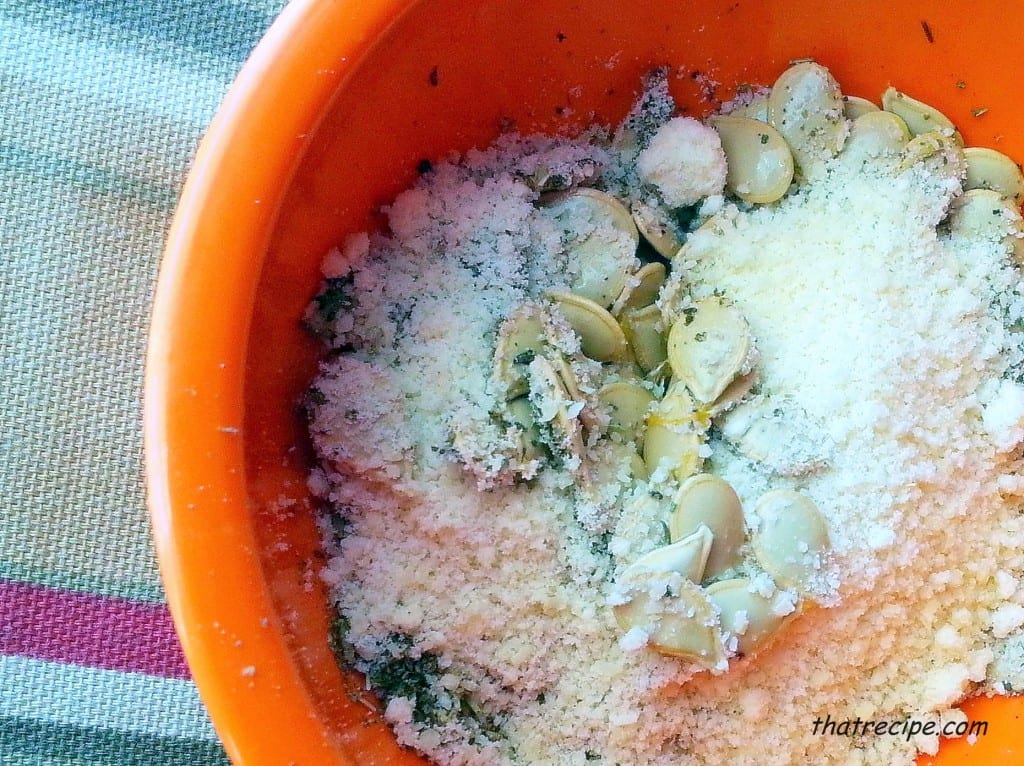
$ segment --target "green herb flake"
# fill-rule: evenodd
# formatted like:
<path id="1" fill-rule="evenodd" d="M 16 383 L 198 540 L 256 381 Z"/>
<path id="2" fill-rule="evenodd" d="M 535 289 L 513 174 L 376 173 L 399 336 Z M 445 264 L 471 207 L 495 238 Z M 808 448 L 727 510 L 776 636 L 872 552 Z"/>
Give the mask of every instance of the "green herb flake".
<path id="1" fill-rule="evenodd" d="M 350 273 L 343 277 L 328 278 L 325 282 L 322 291 L 313 299 L 320 319 L 325 322 L 332 322 L 344 310 L 349 310 L 353 306 L 352 289 L 354 276 Z"/>

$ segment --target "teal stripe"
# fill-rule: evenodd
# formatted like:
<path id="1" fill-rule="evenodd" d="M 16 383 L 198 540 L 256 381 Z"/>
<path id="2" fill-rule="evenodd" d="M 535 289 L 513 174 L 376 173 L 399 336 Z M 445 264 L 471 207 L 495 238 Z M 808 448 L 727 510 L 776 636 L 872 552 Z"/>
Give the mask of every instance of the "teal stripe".
<path id="1" fill-rule="evenodd" d="M 211 743 L 217 742 L 216 735 L 194 683 L 180 678 L 169 678 L 0 654 L 0 719 L 28 720 L 54 727 L 80 727 L 86 730 L 97 729 L 145 739 L 164 737 Z M 246 660 L 242 658 L 236 667 L 240 673 Z M 0 764 L 4 764 L 3 752 L 0 748 Z"/>
<path id="2" fill-rule="evenodd" d="M 5 0 L 0 6 L 4 14 L 71 30 L 81 29 L 83 23 L 101 26 L 114 36 L 146 38 L 170 44 L 177 48 L 240 63 L 246 58 L 274 18 L 274 14 L 229 2 L 212 0 L 66 0 L 57 3 L 52 0 Z"/>
<path id="3" fill-rule="evenodd" d="M 28 565 L 23 562 L 0 560 L 0 579 L 13 582 L 28 583 L 52 588 L 152 603 L 166 603 L 166 595 L 159 580 L 154 576 L 153 581 L 115 581 L 104 578 L 91 577 L 81 572 L 62 572 L 35 565 Z M 135 572 L 136 575 L 148 574 L 144 572 Z M 4 766 L 1 759 L 0 766 Z"/>
<path id="4" fill-rule="evenodd" d="M 229 766 L 229 762 L 221 746 L 215 742 L 194 740 L 182 737 L 164 737 L 62 724 L 56 725 L 18 718 L 2 717 L 0 721 L 0 758 L 5 766 L 178 766 Z"/>
<path id="5" fill-rule="evenodd" d="M 169 212 L 176 205 L 180 181 L 169 179 L 167 184 L 153 182 L 126 175 L 123 170 L 106 168 L 69 157 L 21 148 L 0 142 L 0 167 L 22 174 L 44 178 L 59 178 L 78 187 L 101 196 L 116 196 L 130 197 L 134 203 L 146 203 Z"/>

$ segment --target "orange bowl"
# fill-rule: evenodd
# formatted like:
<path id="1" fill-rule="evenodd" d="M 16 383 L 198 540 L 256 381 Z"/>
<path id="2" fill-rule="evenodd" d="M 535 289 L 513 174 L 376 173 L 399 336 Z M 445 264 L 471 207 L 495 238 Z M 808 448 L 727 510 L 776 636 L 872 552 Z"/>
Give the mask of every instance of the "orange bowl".
<path id="1" fill-rule="evenodd" d="M 740 83 L 770 83 L 791 59 L 811 56 L 830 67 L 847 93 L 876 97 L 890 83 L 941 109 L 959 126 L 967 141 L 1024 158 L 1024 101 L 1019 97 L 1019 41 L 1024 39 L 1024 16 L 993 0 L 970 4 L 868 0 L 705 0 L 650 2 L 627 8 L 618 0 L 418 0 L 293 0 L 254 52 L 204 140 L 174 220 L 159 281 L 147 363 L 145 429 L 150 509 L 168 599 L 196 682 L 229 754 L 237 764 L 369 764 L 423 763 L 403 750 L 358 693 L 359 680 L 337 668 L 328 647 L 328 598 L 316 575 L 320 555 L 306 478 L 311 459 L 296 403 L 313 375 L 318 349 L 300 327 L 299 318 L 318 286 L 320 259 L 344 234 L 374 225 L 372 211 L 412 181 L 419 161 L 486 144 L 510 121 L 522 131 L 578 129 L 591 122 L 614 123 L 624 115 L 647 68 L 667 62 L 688 75 L 671 80 L 676 98 L 694 114 L 708 110 L 708 83 L 717 83 L 717 97 L 729 97 Z M 989 734 L 972 747 L 961 741 L 946 743 L 934 764 L 1020 762 L 1024 757 L 1024 735 L 1015 723 L 1024 707 L 1017 699 L 968 702 L 969 716 L 989 721 Z"/>

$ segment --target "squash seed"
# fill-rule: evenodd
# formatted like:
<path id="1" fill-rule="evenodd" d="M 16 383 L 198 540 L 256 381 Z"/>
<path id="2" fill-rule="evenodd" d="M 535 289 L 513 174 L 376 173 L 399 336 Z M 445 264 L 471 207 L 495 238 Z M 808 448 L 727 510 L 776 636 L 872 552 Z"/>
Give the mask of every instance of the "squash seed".
<path id="1" fill-rule="evenodd" d="M 707 424 L 695 407 L 692 397 L 682 383 L 672 383 L 663 398 L 648 415 L 643 448 L 643 458 L 652 475 L 660 465 L 665 465 L 677 480 L 682 480 L 697 472 L 702 461 L 700 450 L 704 442 L 704 434 Z"/>
<path id="2" fill-rule="evenodd" d="M 542 198 L 541 205 L 562 227 L 568 239 L 567 248 L 569 261 L 567 271 L 571 276 L 570 287 L 573 292 L 593 301 L 602 307 L 610 306 L 626 284 L 627 275 L 634 270 L 636 262 L 635 254 L 640 237 L 628 209 L 612 196 L 594 189 L 582 187 L 568 191 L 555 193 Z"/>
<path id="3" fill-rule="evenodd" d="M 849 120 L 854 121 L 865 114 L 880 111 L 880 107 L 868 99 L 855 96 L 844 96 L 844 115 Z"/>
<path id="4" fill-rule="evenodd" d="M 951 137 L 962 147 L 963 140 L 954 123 L 940 111 L 929 105 L 913 98 L 890 86 L 882 95 L 881 99 L 883 110 L 894 113 L 902 118 L 913 136 L 919 135 L 935 131 Z"/>
<path id="5" fill-rule="evenodd" d="M 579 380 L 569 360 L 563 353 L 548 354 L 548 359 L 552 364 L 560 380 L 564 386 L 571 400 L 575 403 L 579 403 L 581 407 L 577 416 L 585 431 L 592 432 L 598 430 L 599 423 L 592 407 L 588 406 L 587 398 L 582 392 Z"/>
<path id="6" fill-rule="evenodd" d="M 714 402 L 737 376 L 750 370 L 753 347 L 749 326 L 739 311 L 715 295 L 698 301 L 693 312 L 676 321 L 669 333 L 667 348 L 668 359 L 675 377 L 685 383 L 695 398 L 704 405 Z"/>
<path id="7" fill-rule="evenodd" d="M 540 449 L 540 435 L 528 397 L 524 396 L 508 402 L 506 407 L 507 419 L 521 429 L 516 440 L 517 448 L 514 459 L 520 466 L 528 466 L 532 461 L 541 459 L 543 455 Z"/>
<path id="8" fill-rule="evenodd" d="M 789 145 L 797 166 L 804 178 L 813 178 L 820 170 L 822 164 L 836 155 L 842 148 L 848 132 L 847 122 L 844 115 L 845 104 L 838 84 L 828 69 L 812 61 L 806 61 L 791 66 L 776 80 L 768 100 L 769 123 L 778 131 Z"/>
<path id="9" fill-rule="evenodd" d="M 498 329 L 495 349 L 492 375 L 507 400 L 515 399 L 527 393 L 528 389 L 528 364 L 547 346 L 544 309 L 534 304 L 527 304 L 518 308 Z"/>
<path id="10" fill-rule="evenodd" d="M 749 373 L 740 375 L 731 382 L 721 394 L 707 409 L 710 416 L 715 418 L 741 404 L 751 391 L 759 379 L 759 375 L 757 369 L 752 369 Z"/>
<path id="11" fill-rule="evenodd" d="M 662 256 L 671 261 L 682 245 L 682 241 L 674 225 L 667 215 L 659 208 L 643 203 L 634 203 L 632 207 L 632 215 L 634 223 L 640 235 Z"/>
<path id="12" fill-rule="evenodd" d="M 764 569 L 781 587 L 794 589 L 803 596 L 813 597 L 823 591 L 822 580 L 827 556 L 831 548 L 827 526 L 817 506 L 806 495 L 790 490 L 773 490 L 762 496 L 754 507 L 760 523 L 752 541 L 754 555 Z"/>
<path id="13" fill-rule="evenodd" d="M 648 389 L 638 384 L 625 381 L 617 381 L 605 385 L 597 393 L 597 400 L 609 411 L 609 431 L 620 434 L 626 439 L 634 441 L 642 445 L 643 437 L 643 426 L 649 410 L 655 399 Z"/>
<path id="14" fill-rule="evenodd" d="M 763 123 L 768 123 L 768 95 L 764 92 L 753 96 L 748 103 L 729 112 L 729 116 L 741 117 L 753 119 Z"/>
<path id="15" fill-rule="evenodd" d="M 646 264 L 628 278 L 627 285 L 615 302 L 610 310 L 613 316 L 618 317 L 625 311 L 647 307 L 655 302 L 666 277 L 667 272 L 664 265 L 658 262 L 652 262 Z"/>
<path id="16" fill-rule="evenodd" d="M 574 400 L 569 393 L 555 367 L 546 357 L 538 356 L 531 363 L 529 369 L 529 399 L 535 414 L 535 421 L 543 438 L 542 423 L 548 426 L 551 435 L 549 446 L 560 456 L 570 458 L 576 467 L 576 473 L 586 479 L 586 466 L 582 459 L 584 452 L 581 424 L 576 416 L 584 404 Z"/>
<path id="17" fill-rule="evenodd" d="M 742 455 L 782 476 L 799 476 L 814 472 L 828 465 L 834 452 L 834 444 L 824 427 L 812 418 L 801 408 L 786 400 L 778 400 L 761 394 L 738 404 L 716 421 L 723 438 Z"/>
<path id="18" fill-rule="evenodd" d="M 786 141 L 780 133 L 770 125 L 750 118 L 730 115 L 712 117 L 710 123 L 718 132 L 727 161 L 727 189 L 739 198 L 749 202 L 760 203 L 774 202 L 784 196 L 792 181 L 794 173 L 794 162 L 793 155 Z"/>
<path id="19" fill-rule="evenodd" d="M 768 598 L 751 589 L 751 581 L 747 578 L 734 578 L 716 582 L 706 588 L 707 597 L 718 609 L 722 633 L 737 637 L 736 655 L 749 656 L 766 647 L 778 634 L 783 625 L 791 619 L 795 612 L 787 613 L 777 606 L 777 597 Z"/>
<path id="20" fill-rule="evenodd" d="M 989 148 L 969 147 L 963 150 L 966 166 L 966 177 L 964 188 L 968 190 L 979 189 L 991 189 L 1019 203 L 1024 195 L 1024 176 L 1019 165 L 1003 153 Z"/>
<path id="21" fill-rule="evenodd" d="M 639 573 L 628 585 L 627 602 L 612 607 L 615 618 L 622 631 L 639 628 L 648 634 L 648 646 L 661 654 L 688 660 L 708 670 L 720 670 L 725 660 L 725 653 L 718 627 L 718 619 L 714 608 L 700 587 L 684 579 L 656 572 Z"/>
<path id="22" fill-rule="evenodd" d="M 936 179 L 962 179 L 965 173 L 966 165 L 962 148 L 954 139 L 937 131 L 932 131 L 915 135 L 902 150 L 897 171 L 902 172 L 919 163 L 927 163 L 929 175 Z"/>
<path id="23" fill-rule="evenodd" d="M 621 318 L 621 328 L 632 350 L 634 359 L 643 372 L 648 373 L 667 359 L 667 348 L 665 334 L 662 328 L 662 315 L 658 306 L 652 304 L 643 308 L 626 311 Z"/>
<path id="24" fill-rule="evenodd" d="M 865 113 L 852 122 L 849 136 L 843 150 L 843 155 L 860 160 L 870 159 L 888 155 L 895 155 L 907 144 L 911 137 L 910 132 L 902 118 L 891 112 L 877 110 Z"/>
<path id="25" fill-rule="evenodd" d="M 676 495 L 673 509 L 669 521 L 670 540 L 674 543 L 688 538 L 698 529 L 706 526 L 714 537 L 703 574 L 710 579 L 738 565 L 742 559 L 741 550 L 746 538 L 743 510 L 739 498 L 730 484 L 718 477 L 704 472 L 690 477 L 683 482 Z"/>
<path id="26" fill-rule="evenodd" d="M 641 454 L 635 452 L 630 459 L 630 472 L 637 480 L 646 481 L 650 478 L 650 474 L 646 464 Z"/>
<path id="27" fill-rule="evenodd" d="M 622 329 L 610 313 L 592 300 L 577 294 L 558 291 L 552 291 L 547 294 L 555 303 L 570 325 L 580 338 L 581 348 L 585 355 L 600 362 L 622 361 L 628 358 L 629 347 Z"/>
<path id="28" fill-rule="evenodd" d="M 692 534 L 671 544 L 654 549 L 639 558 L 623 572 L 623 578 L 631 579 L 637 571 L 649 571 L 666 573 L 677 572 L 692 582 L 699 584 L 705 573 L 705 568 L 712 545 L 712 532 L 702 524 Z"/>
<path id="29" fill-rule="evenodd" d="M 967 191 L 955 202 L 950 214 L 949 227 L 951 233 L 966 237 L 974 240 L 985 239 L 992 241 L 999 241 L 1012 252 L 1018 264 L 1024 263 L 1024 223 L 1016 203 L 994 190 L 975 188 Z"/>

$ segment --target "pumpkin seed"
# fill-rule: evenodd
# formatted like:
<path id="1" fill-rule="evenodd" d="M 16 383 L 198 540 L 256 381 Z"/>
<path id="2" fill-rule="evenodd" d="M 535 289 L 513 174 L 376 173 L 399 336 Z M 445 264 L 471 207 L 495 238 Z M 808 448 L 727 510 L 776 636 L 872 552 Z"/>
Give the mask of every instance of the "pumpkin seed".
<path id="1" fill-rule="evenodd" d="M 543 351 L 547 343 L 544 310 L 535 304 L 527 304 L 518 308 L 498 329 L 492 376 L 508 401 L 528 393 L 528 366 L 535 356 Z"/>
<path id="2" fill-rule="evenodd" d="M 692 582 L 699 583 L 704 575 L 706 563 L 712 547 L 712 532 L 703 524 L 690 535 L 671 544 L 654 549 L 643 555 L 622 573 L 624 578 L 632 578 L 637 571 L 649 571 L 666 573 L 675 572 L 682 575 Z"/>
<path id="3" fill-rule="evenodd" d="M 675 377 L 685 383 L 695 398 L 704 405 L 714 402 L 737 376 L 749 372 L 752 359 L 753 345 L 748 324 L 739 311 L 715 295 L 697 302 L 694 311 L 677 320 L 670 330 L 667 348 L 668 359 Z"/>
<path id="4" fill-rule="evenodd" d="M 577 416 L 585 431 L 594 432 L 598 430 L 600 424 L 592 407 L 588 405 L 587 397 L 583 394 L 578 377 L 569 360 L 563 353 L 549 353 L 547 357 L 552 364 L 560 380 L 564 386 L 571 400 L 575 403 L 579 403 Z"/>
<path id="5" fill-rule="evenodd" d="M 708 409 L 709 414 L 713 419 L 730 410 L 742 402 L 751 391 L 759 378 L 758 370 L 754 369 L 734 379 Z"/>
<path id="6" fill-rule="evenodd" d="M 627 280 L 627 285 L 613 305 L 611 312 L 613 316 L 618 317 L 625 311 L 647 307 L 655 302 L 666 277 L 667 272 L 665 266 L 658 262 L 651 262 L 643 266 Z"/>
<path id="7" fill-rule="evenodd" d="M 748 117 L 730 115 L 712 117 L 710 122 L 719 134 L 726 157 L 728 170 L 726 184 L 728 190 L 739 198 L 749 202 L 766 203 L 776 201 L 786 194 L 795 173 L 793 154 L 783 136 L 772 126 Z"/>
<path id="8" fill-rule="evenodd" d="M 652 475 L 660 465 L 665 465 L 677 480 L 682 480 L 697 472 L 701 463 L 700 451 L 704 441 L 704 432 L 708 422 L 702 420 L 686 387 L 680 383 L 672 383 L 663 398 L 648 415 L 643 448 L 643 458 Z"/>
<path id="9" fill-rule="evenodd" d="M 573 469 L 578 475 L 584 475 L 587 469 L 582 459 L 584 452 L 581 424 L 576 416 L 582 408 L 583 404 L 574 400 L 569 393 L 555 367 L 547 358 L 541 356 L 534 359 L 529 368 L 529 399 L 535 414 L 535 421 L 543 439 L 541 424 L 547 425 L 551 433 L 550 448 L 560 456 L 572 459 Z"/>
<path id="10" fill-rule="evenodd" d="M 682 245 L 682 241 L 674 225 L 667 215 L 659 208 L 643 203 L 634 203 L 632 207 L 632 215 L 635 226 L 642 237 L 662 256 L 671 261 Z"/>
<path id="11" fill-rule="evenodd" d="M 913 136 L 936 131 L 950 137 L 962 147 L 963 140 L 952 121 L 941 112 L 933 107 L 909 96 L 890 86 L 882 95 L 882 106 L 885 111 L 891 112 L 902 118 Z"/>
<path id="12" fill-rule="evenodd" d="M 873 102 L 868 99 L 855 96 L 844 96 L 844 114 L 847 119 L 853 121 L 868 113 L 880 111 L 880 108 Z"/>
<path id="13" fill-rule="evenodd" d="M 634 359 L 643 372 L 650 372 L 667 359 L 667 348 L 665 334 L 662 328 L 662 314 L 658 306 L 652 304 L 640 309 L 628 310 L 621 317 L 622 330 L 632 350 Z"/>
<path id="14" fill-rule="evenodd" d="M 827 526 L 817 506 L 806 495 L 790 490 L 773 490 L 762 496 L 754 508 L 760 523 L 752 541 L 753 552 L 758 562 L 779 586 L 795 590 L 803 596 L 813 597 L 824 590 L 822 579 L 831 546 Z"/>
<path id="15" fill-rule="evenodd" d="M 724 439 L 744 456 L 783 476 L 801 476 L 828 466 L 835 446 L 824 427 L 809 417 L 805 411 L 787 401 L 759 395 L 739 404 L 721 416 L 716 422 Z"/>
<path id="16" fill-rule="evenodd" d="M 531 175 L 524 177 L 524 182 L 532 189 L 540 193 L 560 191 L 568 188 L 574 182 L 571 176 L 559 173 L 554 173 L 549 167 L 539 164 Z"/>
<path id="17" fill-rule="evenodd" d="M 718 627 L 718 620 L 715 609 L 700 587 L 687 580 L 662 573 L 647 572 L 639 574 L 628 584 L 627 603 L 614 606 L 613 612 L 618 625 L 625 631 L 638 627 L 648 634 L 648 646 L 661 654 L 688 660 L 708 670 L 720 670 L 725 660 L 725 653 Z"/>
<path id="18" fill-rule="evenodd" d="M 902 118 L 893 113 L 879 110 L 865 113 L 852 122 L 849 136 L 843 150 L 843 155 L 859 160 L 870 159 L 887 155 L 895 155 L 907 144 L 911 137 L 910 132 Z"/>
<path id="19" fill-rule="evenodd" d="M 753 119 L 763 123 L 768 123 L 768 97 L 767 93 L 760 93 L 753 96 L 748 103 L 729 112 L 729 116 L 741 117 Z"/>
<path id="20" fill-rule="evenodd" d="M 582 352 L 587 356 L 600 362 L 622 361 L 628 358 L 629 348 L 621 327 L 610 313 L 592 300 L 577 294 L 551 290 L 548 294 L 580 339 Z"/>
<path id="21" fill-rule="evenodd" d="M 900 173 L 919 163 L 926 163 L 929 175 L 934 179 L 952 179 L 959 180 L 964 177 L 966 165 L 962 148 L 953 138 L 936 131 L 916 135 L 906 144 L 901 153 L 901 160 L 897 168 Z"/>
<path id="22" fill-rule="evenodd" d="M 950 214 L 949 228 L 951 232 L 974 240 L 985 239 L 1002 242 L 1013 254 L 1018 263 L 1024 263 L 1024 223 L 1016 203 L 994 190 L 975 188 L 967 191 L 955 202 Z"/>
<path id="23" fill-rule="evenodd" d="M 637 479 L 643 481 L 648 481 L 650 474 L 646 464 L 641 454 L 635 453 L 631 456 L 630 463 L 630 470 L 632 475 Z"/>
<path id="24" fill-rule="evenodd" d="M 684 480 L 677 493 L 669 522 L 670 539 L 673 543 L 690 537 L 698 529 L 705 527 L 710 530 L 713 540 L 704 571 L 706 578 L 714 577 L 738 565 L 742 559 L 741 550 L 746 538 L 743 510 L 738 496 L 731 486 L 721 478 L 703 472 Z"/>
<path id="25" fill-rule="evenodd" d="M 628 210 L 612 196 L 597 190 L 583 187 L 547 195 L 541 199 L 541 205 L 562 227 L 567 236 L 568 272 L 571 276 L 570 287 L 573 292 L 593 301 L 603 308 L 609 306 L 622 291 L 628 274 L 634 272 L 639 235 Z"/>
<path id="26" fill-rule="evenodd" d="M 524 396 L 507 403 L 506 410 L 508 420 L 519 427 L 521 431 L 517 438 L 518 449 L 513 457 L 514 461 L 523 467 L 534 461 L 542 458 L 543 454 L 539 446 L 541 438 L 528 397 Z"/>
<path id="27" fill-rule="evenodd" d="M 776 80 L 768 100 L 769 124 L 776 128 L 789 145 L 797 166 L 804 178 L 813 178 L 818 174 L 823 163 L 836 155 L 842 148 L 848 132 L 848 127 L 844 114 L 845 104 L 838 84 L 826 68 L 812 61 L 806 61 L 791 66 Z"/>
<path id="28" fill-rule="evenodd" d="M 977 189 L 991 189 L 1019 203 L 1024 195 L 1024 176 L 1019 165 L 1007 156 L 991 148 L 969 147 L 963 150 L 966 163 L 966 177 L 964 188 L 968 190 Z"/>
<path id="29" fill-rule="evenodd" d="M 625 381 L 617 381 L 605 385 L 597 393 L 597 399 L 609 412 L 609 431 L 620 434 L 627 440 L 632 440 L 642 445 L 643 437 L 643 426 L 648 412 L 655 399 L 648 389 L 638 384 Z"/>
<path id="30" fill-rule="evenodd" d="M 715 582 L 706 588 L 707 597 L 718 610 L 721 627 L 724 634 L 735 636 L 737 640 L 736 653 L 741 656 L 749 656 L 766 647 L 778 634 L 783 625 L 789 621 L 795 613 L 779 614 L 785 610 L 778 607 L 776 597 L 769 598 L 751 589 L 752 582 L 747 578 L 735 578 Z"/>

